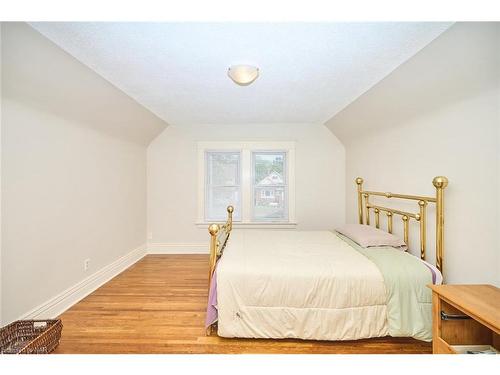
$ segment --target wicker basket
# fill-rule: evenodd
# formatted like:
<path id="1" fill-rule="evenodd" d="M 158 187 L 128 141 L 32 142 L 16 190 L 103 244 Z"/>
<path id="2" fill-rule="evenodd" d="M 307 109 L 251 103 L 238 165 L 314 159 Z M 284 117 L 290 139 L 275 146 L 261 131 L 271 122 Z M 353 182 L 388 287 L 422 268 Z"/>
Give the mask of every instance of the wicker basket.
<path id="1" fill-rule="evenodd" d="M 0 329 L 0 353 L 5 354 L 47 354 L 53 351 L 59 343 L 63 326 L 61 320 L 22 320 L 16 321 Z"/>

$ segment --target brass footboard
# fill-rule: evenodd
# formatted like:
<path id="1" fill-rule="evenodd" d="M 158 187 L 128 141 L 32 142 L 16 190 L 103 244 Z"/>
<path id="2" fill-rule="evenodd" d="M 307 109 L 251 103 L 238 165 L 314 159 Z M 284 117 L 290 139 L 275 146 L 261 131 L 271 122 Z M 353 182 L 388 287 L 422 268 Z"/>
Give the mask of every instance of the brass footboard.
<path id="1" fill-rule="evenodd" d="M 209 274 L 208 277 L 208 287 L 210 291 L 210 287 L 215 269 L 216 264 L 218 260 L 222 255 L 230 235 L 232 228 L 232 218 L 234 209 L 233 206 L 228 206 L 227 209 L 228 217 L 226 223 L 222 225 L 218 224 L 211 224 L 208 229 L 211 237 L 210 240 Z M 208 327 L 207 326 L 206 334 L 209 335 L 212 333 L 215 323 Z"/>

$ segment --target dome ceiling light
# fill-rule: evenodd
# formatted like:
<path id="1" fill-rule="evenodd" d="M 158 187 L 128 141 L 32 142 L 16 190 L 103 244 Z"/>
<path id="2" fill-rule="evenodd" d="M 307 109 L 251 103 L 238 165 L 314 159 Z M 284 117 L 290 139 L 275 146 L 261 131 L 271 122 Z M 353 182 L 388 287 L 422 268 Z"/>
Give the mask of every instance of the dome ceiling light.
<path id="1" fill-rule="evenodd" d="M 229 67 L 228 72 L 228 76 L 237 84 L 241 86 L 246 86 L 252 83 L 258 78 L 259 74 L 259 68 L 254 66 L 246 65 L 235 65 Z"/>

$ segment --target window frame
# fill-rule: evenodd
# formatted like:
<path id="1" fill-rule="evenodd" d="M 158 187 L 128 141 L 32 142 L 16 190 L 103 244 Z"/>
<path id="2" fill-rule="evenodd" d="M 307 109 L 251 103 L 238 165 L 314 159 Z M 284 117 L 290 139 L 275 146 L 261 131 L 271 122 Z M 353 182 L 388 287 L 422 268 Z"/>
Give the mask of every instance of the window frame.
<path id="1" fill-rule="evenodd" d="M 212 222 L 205 220 L 206 198 L 205 180 L 206 172 L 205 155 L 206 151 L 219 152 L 240 152 L 240 175 L 241 197 L 241 220 L 233 222 L 235 226 L 251 228 L 268 228 L 272 227 L 285 229 L 290 228 L 294 228 L 297 224 L 295 216 L 295 141 L 271 142 L 265 141 L 261 142 L 235 141 L 216 141 L 212 142 L 197 142 L 198 156 L 198 207 L 197 218 L 195 224 L 201 227 L 205 227 Z M 287 196 L 288 204 L 288 220 L 277 220 L 255 221 L 253 217 L 253 169 L 252 152 L 284 152 L 286 155 L 286 173 L 288 192 Z"/>

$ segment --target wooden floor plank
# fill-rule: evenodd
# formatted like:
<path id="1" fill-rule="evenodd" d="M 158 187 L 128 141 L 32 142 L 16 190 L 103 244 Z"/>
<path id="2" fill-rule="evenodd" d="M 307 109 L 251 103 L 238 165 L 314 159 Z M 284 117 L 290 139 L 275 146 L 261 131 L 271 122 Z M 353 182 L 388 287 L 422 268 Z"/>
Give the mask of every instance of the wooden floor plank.
<path id="1" fill-rule="evenodd" d="M 204 323 L 207 295 L 207 281 L 208 255 L 148 255 L 65 312 L 61 317 L 64 326 L 61 341 L 55 353 L 225 353 L 229 354 L 246 353 L 341 353 L 345 354 L 362 353 L 432 353 L 431 344 L 408 338 L 381 338 L 365 340 L 336 342 L 295 340 L 227 339 L 215 336 L 205 337 Z"/>

